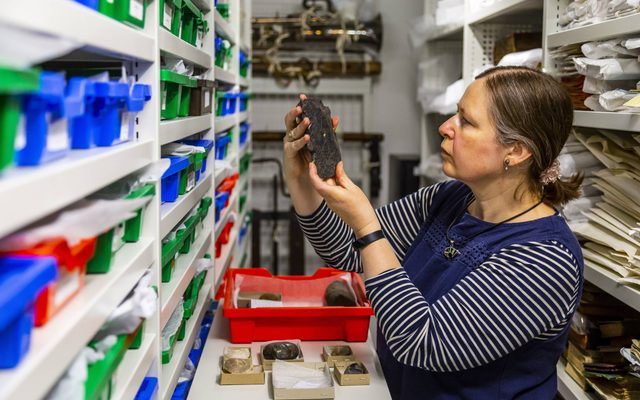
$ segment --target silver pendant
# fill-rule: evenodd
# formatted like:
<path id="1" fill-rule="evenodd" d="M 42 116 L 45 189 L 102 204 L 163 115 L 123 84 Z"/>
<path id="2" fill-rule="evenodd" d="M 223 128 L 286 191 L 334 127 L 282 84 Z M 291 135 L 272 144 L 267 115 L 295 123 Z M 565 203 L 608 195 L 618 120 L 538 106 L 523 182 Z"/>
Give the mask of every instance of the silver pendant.
<path id="1" fill-rule="evenodd" d="M 450 245 L 445 248 L 443 253 L 445 257 L 449 260 L 451 260 L 460 254 L 459 250 L 457 250 L 454 246 L 454 242 L 450 240 Z"/>

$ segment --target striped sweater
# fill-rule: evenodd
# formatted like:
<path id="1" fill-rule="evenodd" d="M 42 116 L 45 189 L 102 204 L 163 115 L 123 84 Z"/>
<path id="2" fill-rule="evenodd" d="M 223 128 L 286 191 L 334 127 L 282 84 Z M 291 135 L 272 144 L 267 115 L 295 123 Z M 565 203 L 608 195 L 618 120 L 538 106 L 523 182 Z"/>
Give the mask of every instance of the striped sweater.
<path id="1" fill-rule="evenodd" d="M 381 331 L 393 356 L 403 364 L 429 371 L 445 372 L 466 370 L 487 364 L 504 356 L 531 341 L 547 341 L 559 335 L 569 323 L 578 303 L 582 281 L 581 263 L 566 246 L 554 239 L 541 238 L 518 243 L 511 243 L 488 255 L 467 274 L 435 301 L 429 303 L 423 294 L 430 287 L 417 287 L 403 268 L 391 269 L 366 280 L 365 285 Z M 297 216 L 304 233 L 317 252 L 329 266 L 348 271 L 362 272 L 360 254 L 352 248 L 353 231 L 323 202 L 316 211 L 308 216 Z M 376 210 L 382 228 L 398 259 L 403 261 L 407 252 L 427 220 L 433 198 L 445 183 L 424 188 L 402 199 Z"/>

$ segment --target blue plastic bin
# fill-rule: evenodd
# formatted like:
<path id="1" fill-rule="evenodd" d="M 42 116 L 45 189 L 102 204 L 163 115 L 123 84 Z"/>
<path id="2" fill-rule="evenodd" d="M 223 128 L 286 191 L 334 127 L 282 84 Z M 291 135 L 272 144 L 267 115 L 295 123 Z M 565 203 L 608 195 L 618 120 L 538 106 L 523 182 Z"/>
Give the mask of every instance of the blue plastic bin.
<path id="1" fill-rule="evenodd" d="M 20 166 L 34 166 L 63 156 L 69 148 L 68 137 L 68 132 L 59 128 L 53 128 L 53 123 L 57 126 L 65 116 L 64 93 L 66 84 L 64 74 L 44 71 L 40 77 L 40 89 L 36 92 L 26 95 L 23 102 L 23 113 L 26 121 L 24 132 L 18 132 L 15 145 L 15 163 Z"/>
<path id="2" fill-rule="evenodd" d="M 114 144 L 117 144 L 133 140 L 135 136 L 135 122 L 137 113 L 143 110 L 146 102 L 150 101 L 151 97 L 151 85 L 135 83 L 130 88 L 129 94 L 126 99 L 126 109 L 120 130 L 120 136 L 115 140 Z"/>
<path id="3" fill-rule="evenodd" d="M 229 193 L 227 192 L 218 192 L 220 193 L 216 193 L 215 200 L 215 220 L 216 224 L 219 221 L 221 212 L 224 208 L 227 201 L 229 197 Z"/>
<path id="4" fill-rule="evenodd" d="M 213 147 L 214 143 L 212 140 L 207 140 L 201 139 L 203 140 L 183 140 L 179 142 L 189 145 L 204 147 L 206 151 L 207 156 L 204 157 L 201 170 L 200 171 L 203 175 L 206 171 L 207 165 L 207 158 Z"/>
<path id="5" fill-rule="evenodd" d="M 240 146 L 243 146 L 246 142 L 248 137 L 248 133 L 250 126 L 249 122 L 244 122 L 240 124 L 240 131 L 239 142 Z"/>
<path id="6" fill-rule="evenodd" d="M 187 397 L 192 381 L 185 381 L 176 385 L 174 392 L 172 395 L 171 400 L 185 400 Z"/>
<path id="7" fill-rule="evenodd" d="M 18 256 L 0 258 L 0 311 L 0 363 L 0 369 L 15 368 L 30 349 L 30 336 L 34 321 L 34 303 L 38 295 L 47 285 L 55 280 L 57 276 L 57 263 L 54 257 L 39 257 Z"/>
<path id="8" fill-rule="evenodd" d="M 129 87 L 127 83 L 110 81 L 111 82 L 95 82 L 95 91 L 96 99 L 94 103 L 94 111 L 95 123 L 94 136 L 93 140 L 95 145 L 101 147 L 112 146 L 121 133 L 122 113 L 124 110 L 129 93 Z"/>
<path id="9" fill-rule="evenodd" d="M 247 106 L 249 97 L 250 96 L 246 93 L 243 92 L 238 94 L 239 102 L 239 111 L 242 112 L 246 111 L 247 110 Z"/>
<path id="10" fill-rule="evenodd" d="M 178 198 L 180 178 L 180 172 L 189 166 L 189 157 L 184 157 L 170 156 L 168 157 L 162 157 L 169 159 L 171 163 L 170 167 L 165 172 L 162 176 L 161 181 L 161 202 L 173 202 Z"/>
<path id="11" fill-rule="evenodd" d="M 227 115 L 231 115 L 235 113 L 237 108 L 237 105 L 238 93 L 237 93 L 228 92 L 224 94 L 225 104 L 225 109 L 224 114 Z"/>
<path id="12" fill-rule="evenodd" d="M 158 379 L 155 377 L 145 377 L 134 399 L 135 400 L 150 400 L 154 398 L 156 394 L 158 387 Z"/>
<path id="13" fill-rule="evenodd" d="M 68 128 L 70 139 L 70 145 L 71 149 L 87 149 L 92 147 L 94 123 L 92 111 L 95 98 L 95 88 L 94 83 L 90 79 L 79 77 L 74 77 L 69 80 L 67 88 L 67 95 L 65 101 L 68 111 L 73 110 L 73 112 L 68 112 Z"/>
<path id="14" fill-rule="evenodd" d="M 88 7 L 92 9 L 97 10 L 98 8 L 99 0 L 75 0 L 75 1 Z"/>
<path id="15" fill-rule="evenodd" d="M 225 158 L 226 150 L 226 146 L 230 143 L 231 139 L 231 136 L 227 134 L 227 135 L 222 136 L 215 139 L 215 143 L 216 157 L 217 160 L 222 160 Z"/>

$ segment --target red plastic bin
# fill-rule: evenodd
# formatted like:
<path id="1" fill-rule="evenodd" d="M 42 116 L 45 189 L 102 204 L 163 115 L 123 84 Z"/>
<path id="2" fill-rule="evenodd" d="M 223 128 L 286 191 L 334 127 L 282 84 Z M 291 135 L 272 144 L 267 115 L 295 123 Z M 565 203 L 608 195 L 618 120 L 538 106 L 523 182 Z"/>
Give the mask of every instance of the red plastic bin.
<path id="1" fill-rule="evenodd" d="M 364 285 L 358 274 L 351 272 L 344 272 L 330 268 L 319 268 L 313 276 L 281 276 L 273 277 L 269 271 L 263 268 L 230 268 L 225 275 L 225 292 L 223 310 L 223 315 L 229 319 L 230 331 L 230 342 L 235 343 L 248 343 L 259 341 L 291 339 L 310 340 L 343 340 L 351 342 L 362 342 L 367 341 L 370 317 L 374 313 L 366 297 Z M 237 308 L 233 306 L 232 296 L 235 286 L 235 280 L 238 275 L 252 275 L 301 282 L 331 277 L 337 277 L 343 274 L 350 274 L 352 282 L 352 286 L 362 306 L 350 307 L 311 307 Z"/>
<path id="2" fill-rule="evenodd" d="M 43 242 L 32 248 L 11 252 L 12 254 L 42 256 L 52 256 L 57 260 L 58 278 L 38 295 L 35 304 L 35 325 L 39 327 L 43 325 L 48 321 L 69 301 L 77 294 L 84 284 L 84 277 L 86 273 L 86 264 L 94 255 L 96 243 L 96 238 L 92 238 L 81 241 L 73 246 L 69 247 L 64 239 L 54 239 Z"/>

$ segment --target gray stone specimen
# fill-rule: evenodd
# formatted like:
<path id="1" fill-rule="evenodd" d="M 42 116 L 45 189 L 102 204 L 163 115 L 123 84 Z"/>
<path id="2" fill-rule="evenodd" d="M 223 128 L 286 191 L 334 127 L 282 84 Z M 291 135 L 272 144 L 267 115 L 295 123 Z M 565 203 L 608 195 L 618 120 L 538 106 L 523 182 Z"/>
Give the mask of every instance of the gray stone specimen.
<path id="1" fill-rule="evenodd" d="M 318 175 L 323 179 L 335 177 L 335 171 L 337 163 L 341 160 L 341 156 L 337 138 L 334 132 L 331 117 L 330 109 L 324 105 L 320 99 L 314 98 L 307 98 L 306 100 L 300 101 L 298 105 L 303 109 L 299 119 L 309 118 L 311 124 L 307 130 L 311 138 L 307 146 L 312 155 L 318 171 Z"/>
<path id="2" fill-rule="evenodd" d="M 352 355 L 352 351 L 350 347 L 348 346 L 336 346 L 331 349 L 331 356 L 350 356 Z"/>
<path id="3" fill-rule="evenodd" d="M 364 374 L 366 373 L 366 369 L 363 364 L 359 363 L 360 362 L 356 362 L 348 365 L 349 366 L 345 369 L 344 374 Z"/>
<path id="4" fill-rule="evenodd" d="M 242 373 L 247 371 L 250 367 L 250 360 L 246 359 L 230 358 L 224 361 L 223 368 L 227 373 Z"/>
<path id="5" fill-rule="evenodd" d="M 295 343 L 287 342 L 275 342 L 269 344 L 265 346 L 262 352 L 263 358 L 269 360 L 293 360 L 299 358 L 300 351 L 298 347 Z"/>
<path id="6" fill-rule="evenodd" d="M 356 300 L 352 292 L 348 287 L 346 282 L 342 280 L 336 280 L 327 286 L 325 290 L 325 295 L 324 295 L 327 306 L 341 306 L 350 307 L 357 306 Z"/>

